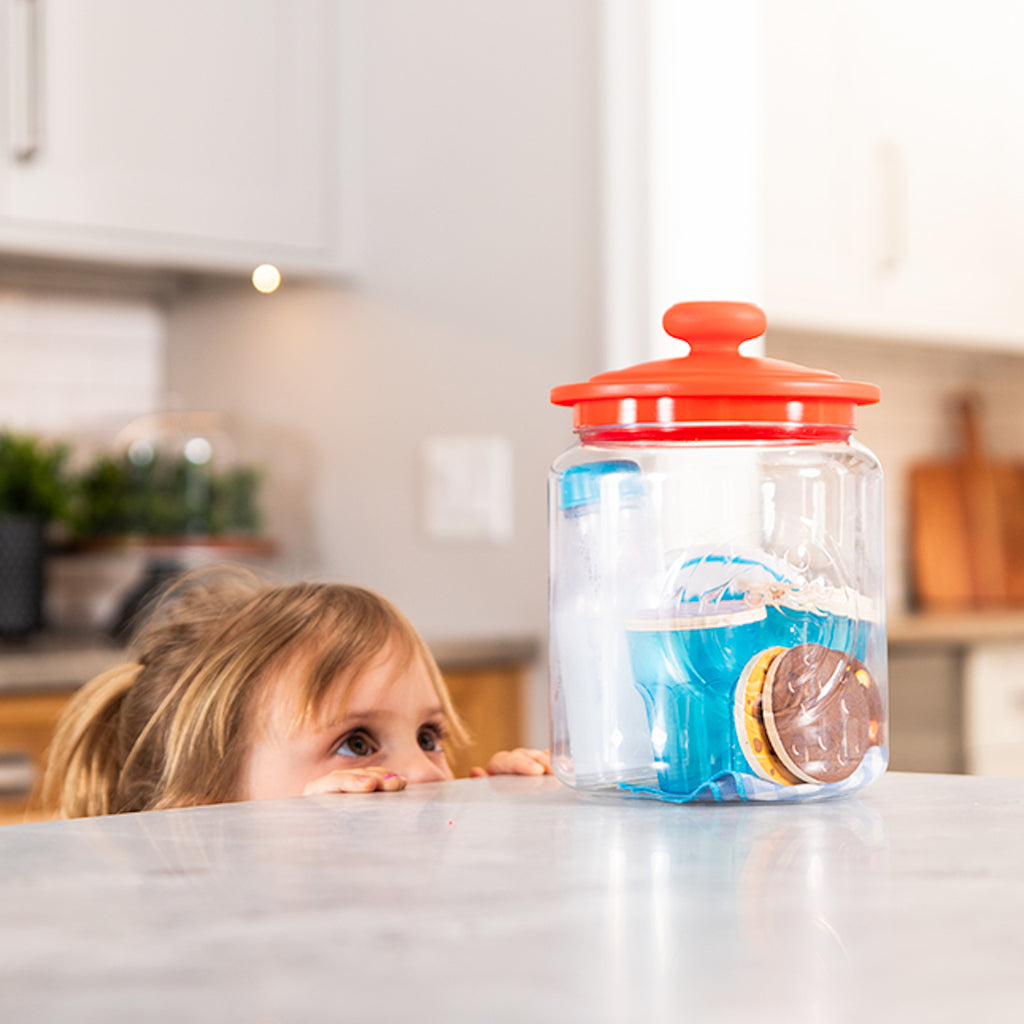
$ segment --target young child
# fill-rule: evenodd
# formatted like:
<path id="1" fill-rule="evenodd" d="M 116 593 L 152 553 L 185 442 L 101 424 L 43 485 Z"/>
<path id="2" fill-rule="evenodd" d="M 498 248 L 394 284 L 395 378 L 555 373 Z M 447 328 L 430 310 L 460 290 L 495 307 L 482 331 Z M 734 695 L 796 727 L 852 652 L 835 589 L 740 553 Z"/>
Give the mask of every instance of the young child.
<path id="1" fill-rule="evenodd" d="M 269 585 L 245 570 L 224 568 L 186 576 L 164 596 L 130 645 L 131 661 L 94 679 L 74 696 L 58 723 L 43 784 L 43 803 L 65 818 L 327 792 L 395 791 L 408 784 L 453 779 L 444 748 L 465 743 L 466 735 L 432 655 L 409 621 L 389 602 L 367 589 L 337 584 Z M 548 752 L 519 749 L 496 754 L 485 768 L 473 768 L 471 775 L 549 773 Z"/>

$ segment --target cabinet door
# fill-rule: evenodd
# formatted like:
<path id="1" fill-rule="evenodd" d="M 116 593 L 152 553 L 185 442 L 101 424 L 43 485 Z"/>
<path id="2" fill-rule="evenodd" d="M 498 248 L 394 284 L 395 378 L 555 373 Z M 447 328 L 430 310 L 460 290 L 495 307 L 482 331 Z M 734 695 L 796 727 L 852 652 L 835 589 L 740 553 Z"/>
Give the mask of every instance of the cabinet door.
<path id="1" fill-rule="evenodd" d="M 861 144 L 852 137 L 857 112 L 849 86 L 852 76 L 847 7 L 817 0 L 775 0 L 764 11 L 761 104 L 763 129 L 762 180 L 764 288 L 766 308 L 772 325 L 817 326 L 847 321 L 863 304 L 864 273 L 860 269 L 866 259 L 858 235 L 862 213 L 857 210 L 860 170 L 854 163 Z"/>
<path id="2" fill-rule="evenodd" d="M 1015 0 L 979 0 L 965 18 L 961 6 L 918 0 L 854 0 L 844 5 L 821 5 L 809 0 L 782 0 L 767 6 L 765 62 L 765 182 L 766 298 L 774 320 L 892 335 L 1016 346 L 1024 343 L 1023 310 L 1015 246 L 1024 225 L 1024 206 L 1017 183 L 1024 172 L 1024 138 L 1018 111 L 1024 95 L 1024 69 L 1015 44 L 1024 21 Z"/>
<path id="3" fill-rule="evenodd" d="M 965 667 L 965 741 L 968 773 L 1024 777 L 1024 682 L 1020 669 L 1024 662 L 1024 643 L 1006 643 L 975 646 L 968 656 Z"/>
<path id="4" fill-rule="evenodd" d="M 267 259 L 289 265 L 327 263 L 334 239 L 331 201 L 334 169 L 333 12 L 329 0 L 177 0 L 170 4 L 118 0 L 2 0 L 10 63 L 6 151 L 0 172 L 0 249 L 67 255 L 124 257 L 180 264 L 243 267 Z"/>
<path id="5" fill-rule="evenodd" d="M 456 777 L 466 777 L 473 766 L 485 766 L 494 753 L 523 745 L 523 669 L 516 665 L 490 667 L 445 669 L 443 674 L 453 702 L 465 722 L 471 737 L 469 746 L 448 759 Z"/>

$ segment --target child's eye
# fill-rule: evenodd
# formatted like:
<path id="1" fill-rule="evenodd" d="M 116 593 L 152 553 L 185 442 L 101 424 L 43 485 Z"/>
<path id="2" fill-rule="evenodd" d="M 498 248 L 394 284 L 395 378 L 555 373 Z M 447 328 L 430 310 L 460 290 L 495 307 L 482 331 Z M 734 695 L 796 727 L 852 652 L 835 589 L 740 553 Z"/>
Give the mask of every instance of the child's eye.
<path id="1" fill-rule="evenodd" d="M 335 750 L 336 754 L 348 757 L 368 757 L 376 751 L 376 747 L 371 738 L 364 732 L 360 730 L 349 734 L 342 739 Z"/>
<path id="2" fill-rule="evenodd" d="M 435 725 L 423 726 L 419 731 L 417 738 L 421 749 L 427 752 L 441 752 L 444 738 L 444 731 L 442 727 Z"/>

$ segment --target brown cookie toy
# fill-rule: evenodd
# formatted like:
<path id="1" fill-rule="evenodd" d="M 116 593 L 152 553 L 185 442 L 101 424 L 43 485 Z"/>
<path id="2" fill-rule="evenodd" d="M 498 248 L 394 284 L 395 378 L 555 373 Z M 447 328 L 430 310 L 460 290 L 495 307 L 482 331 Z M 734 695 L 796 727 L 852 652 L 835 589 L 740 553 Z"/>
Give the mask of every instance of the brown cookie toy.
<path id="1" fill-rule="evenodd" d="M 869 748 L 881 741 L 882 700 L 877 687 L 863 663 L 843 652 L 815 644 L 801 644 L 774 658 L 767 672 L 763 695 L 763 714 L 767 733 L 773 750 L 788 770 L 799 779 L 812 783 L 836 783 L 853 774 Z"/>
<path id="2" fill-rule="evenodd" d="M 763 689 L 768 670 L 772 662 L 786 651 L 785 647 L 776 646 L 763 650 L 753 657 L 744 668 L 736 689 L 733 709 L 735 730 L 743 754 L 754 773 L 765 780 L 785 785 L 791 785 L 801 781 L 792 774 L 772 751 L 766 731 L 762 709 Z"/>

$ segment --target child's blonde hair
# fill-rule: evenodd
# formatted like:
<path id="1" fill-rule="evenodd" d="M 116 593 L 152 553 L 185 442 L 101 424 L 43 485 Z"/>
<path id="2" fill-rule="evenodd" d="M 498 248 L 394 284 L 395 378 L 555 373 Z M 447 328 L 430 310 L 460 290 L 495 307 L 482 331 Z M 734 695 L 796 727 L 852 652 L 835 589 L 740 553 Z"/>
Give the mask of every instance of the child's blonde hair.
<path id="1" fill-rule="evenodd" d="M 428 671 L 448 722 L 448 733 L 458 745 L 466 737 L 433 656 L 406 617 L 388 601 L 369 590 L 349 585 L 302 583 L 274 586 L 241 568 L 222 567 L 188 575 L 168 591 L 131 643 L 130 661 L 95 678 L 74 695 L 61 717 L 50 750 L 42 790 L 43 805 L 65 818 L 224 802 L 237 799 L 259 701 L 272 673 L 300 655 L 308 659 L 300 717 L 316 717 L 331 686 L 344 674 L 347 683 L 360 674 L 390 641 L 410 659 L 420 659 Z"/>

